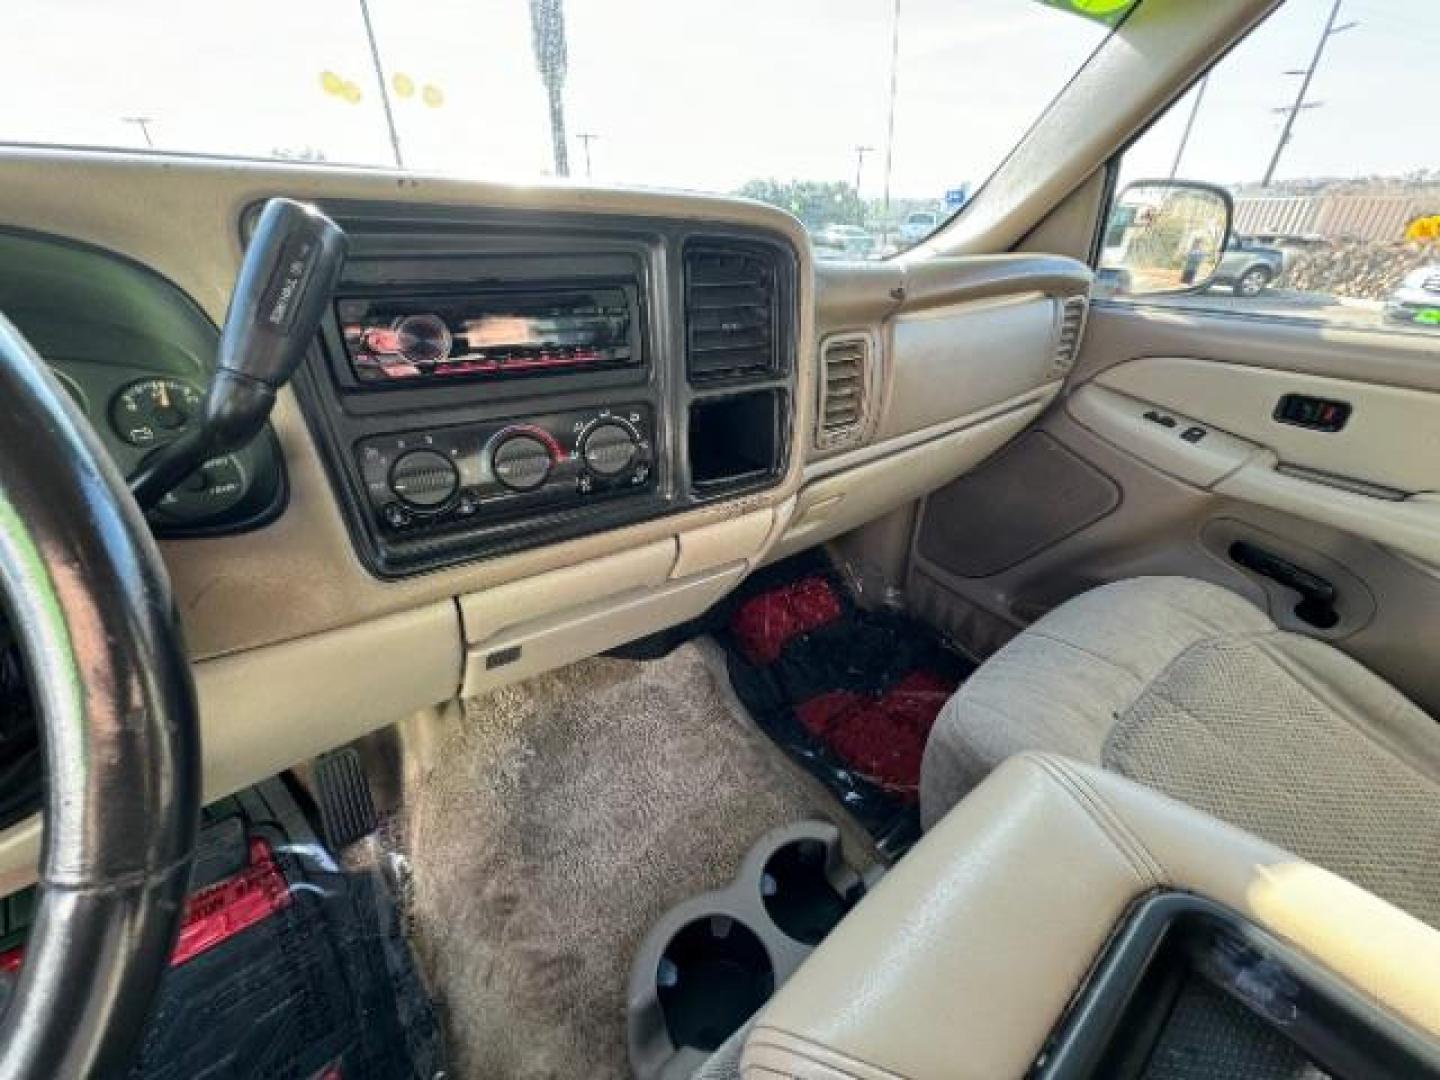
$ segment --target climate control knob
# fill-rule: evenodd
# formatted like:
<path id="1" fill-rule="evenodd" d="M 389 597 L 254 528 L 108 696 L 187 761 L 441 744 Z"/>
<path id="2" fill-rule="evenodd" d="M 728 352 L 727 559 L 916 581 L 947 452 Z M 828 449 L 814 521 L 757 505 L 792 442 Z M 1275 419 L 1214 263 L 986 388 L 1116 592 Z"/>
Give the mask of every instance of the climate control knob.
<path id="1" fill-rule="evenodd" d="M 459 474 L 453 462 L 446 456 L 434 450 L 420 449 L 404 453 L 394 462 L 389 479 L 390 488 L 400 502 L 409 507 L 421 510 L 437 509 L 451 500 L 459 486 Z"/>
<path id="2" fill-rule="evenodd" d="M 493 449 L 491 456 L 491 466 L 496 479 L 505 487 L 518 492 L 532 491 L 543 485 L 549 476 L 554 464 L 551 447 L 538 436 L 521 432 L 503 436 Z"/>
<path id="3" fill-rule="evenodd" d="M 639 453 L 638 437 L 632 429 L 622 423 L 606 420 L 597 424 L 584 436 L 581 451 L 582 460 L 590 470 L 601 477 L 615 477 L 625 472 L 634 462 Z"/>

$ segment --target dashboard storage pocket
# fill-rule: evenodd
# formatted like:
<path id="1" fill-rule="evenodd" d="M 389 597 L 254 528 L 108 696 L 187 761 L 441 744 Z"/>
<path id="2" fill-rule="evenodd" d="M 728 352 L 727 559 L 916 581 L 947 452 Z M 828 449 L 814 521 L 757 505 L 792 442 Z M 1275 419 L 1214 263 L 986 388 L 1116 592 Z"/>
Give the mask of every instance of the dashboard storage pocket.
<path id="1" fill-rule="evenodd" d="M 726 492 L 767 483 L 779 473 L 782 457 L 782 399 L 778 390 L 768 389 L 720 397 L 703 398 L 692 403 L 689 412 L 688 445 L 691 485 L 697 495 Z"/>

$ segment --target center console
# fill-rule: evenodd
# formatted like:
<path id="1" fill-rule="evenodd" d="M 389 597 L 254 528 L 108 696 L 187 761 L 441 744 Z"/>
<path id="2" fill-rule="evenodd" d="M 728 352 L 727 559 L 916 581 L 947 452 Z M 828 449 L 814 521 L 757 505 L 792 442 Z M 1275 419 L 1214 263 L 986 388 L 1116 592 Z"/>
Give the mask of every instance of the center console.
<path id="1" fill-rule="evenodd" d="M 296 380 L 301 399 L 342 500 L 358 552 L 373 574 L 396 577 L 633 523 L 720 499 L 762 491 L 782 480 L 790 461 L 795 369 L 797 257 L 783 238 L 672 222 L 579 216 L 523 220 L 456 210 L 327 205 L 349 234 L 353 246 L 323 338 Z"/>

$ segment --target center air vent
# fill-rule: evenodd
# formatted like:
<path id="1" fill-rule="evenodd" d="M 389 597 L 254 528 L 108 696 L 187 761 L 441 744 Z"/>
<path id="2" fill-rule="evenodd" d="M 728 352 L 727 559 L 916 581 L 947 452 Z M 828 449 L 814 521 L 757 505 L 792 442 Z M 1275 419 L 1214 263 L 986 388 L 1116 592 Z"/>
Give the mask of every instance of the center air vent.
<path id="1" fill-rule="evenodd" d="M 778 370 L 779 313 L 776 265 L 769 253 L 746 246 L 705 243 L 688 245 L 685 253 L 686 367 L 692 381 L 708 381 Z"/>
<path id="2" fill-rule="evenodd" d="M 821 379 L 817 444 L 821 448 L 832 448 L 857 441 L 863 433 L 873 352 L 871 339 L 863 333 L 829 337 L 821 347 Z"/>
<path id="3" fill-rule="evenodd" d="M 1085 296 L 1072 296 L 1063 301 L 1059 332 L 1051 371 L 1052 377 L 1059 377 L 1069 373 L 1073 369 L 1080 345 L 1087 305 Z"/>

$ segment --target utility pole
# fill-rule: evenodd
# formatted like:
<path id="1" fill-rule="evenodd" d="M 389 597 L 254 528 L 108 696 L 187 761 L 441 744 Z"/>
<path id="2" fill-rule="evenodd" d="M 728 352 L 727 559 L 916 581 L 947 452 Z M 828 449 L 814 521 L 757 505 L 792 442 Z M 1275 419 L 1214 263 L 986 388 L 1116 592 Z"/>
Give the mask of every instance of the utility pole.
<path id="1" fill-rule="evenodd" d="M 598 134 L 582 132 L 576 134 L 576 138 L 582 142 L 584 148 L 585 162 L 585 174 L 587 179 L 591 178 L 592 174 L 591 147 L 591 142 L 599 138 Z"/>
<path id="2" fill-rule="evenodd" d="M 857 157 L 855 185 L 854 184 L 857 200 L 860 196 L 861 182 L 864 158 L 866 154 L 873 152 L 874 148 L 870 146 L 858 145 L 854 147 Z"/>
<path id="3" fill-rule="evenodd" d="M 882 244 L 888 244 L 889 232 L 889 218 L 891 199 L 891 182 L 896 103 L 898 82 L 898 57 L 900 33 L 901 0 L 894 0 L 892 20 L 892 35 L 887 130 L 885 148 L 882 212 Z"/>
<path id="4" fill-rule="evenodd" d="M 1195 97 L 1176 152 L 1169 174 L 1169 179 L 1174 180 L 1179 171 L 1180 165 L 1194 126 L 1197 115 L 1205 94 L 1208 87 L 1209 73 L 1207 73 L 1198 84 Z"/>
<path id="5" fill-rule="evenodd" d="M 380 91 L 380 95 L 396 168 L 403 171 L 404 165 L 400 142 L 378 44 L 369 12 L 368 0 L 359 0 L 359 4 L 373 64 Z"/>
<path id="6" fill-rule="evenodd" d="M 131 117 L 122 117 L 122 122 L 135 125 L 139 127 L 146 144 L 147 148 L 154 149 L 154 143 L 150 131 L 150 125 L 154 122 L 154 118 L 143 116 L 135 116 Z"/>
<path id="7" fill-rule="evenodd" d="M 1337 26 L 1336 22 L 1339 15 L 1343 0 L 1334 0 L 1333 4 L 1307 70 L 1285 73 L 1302 75 L 1300 87 L 1293 104 L 1287 108 L 1282 108 L 1274 111 L 1288 113 L 1274 151 L 1262 181 L 1262 186 L 1268 187 L 1272 181 L 1282 154 L 1290 139 L 1296 118 L 1303 109 L 1318 107 L 1320 103 L 1307 103 L 1306 99 L 1314 76 L 1330 38 L 1357 25 L 1356 20 Z"/>

